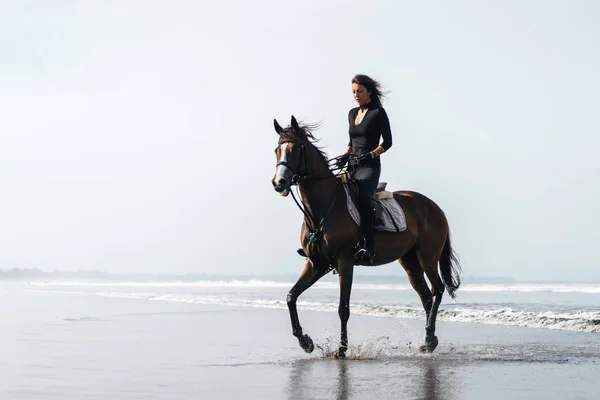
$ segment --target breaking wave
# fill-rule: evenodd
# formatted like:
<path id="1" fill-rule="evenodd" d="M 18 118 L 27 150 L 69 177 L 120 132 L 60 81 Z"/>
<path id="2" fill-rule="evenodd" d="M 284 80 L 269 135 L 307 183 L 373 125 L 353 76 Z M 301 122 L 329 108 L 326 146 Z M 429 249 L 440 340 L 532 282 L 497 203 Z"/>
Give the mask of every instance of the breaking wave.
<path id="1" fill-rule="evenodd" d="M 493 309 L 484 310 L 464 308 L 448 308 L 440 309 L 438 319 L 443 321 L 464 322 L 514 326 L 583 332 L 600 333 L 600 312 L 585 312 L 581 311 L 560 313 L 549 311 L 534 312 L 530 311 L 516 311 L 507 306 Z M 283 309 L 287 309 L 287 302 L 280 300 L 267 300 L 236 298 L 226 298 L 219 296 L 203 296 L 187 294 L 122 293 L 116 292 L 77 292 L 77 294 L 96 295 L 100 296 L 141 300 L 180 302 L 199 304 Z M 388 306 L 364 304 L 353 304 L 352 313 L 369 316 L 400 318 L 424 319 L 425 314 L 422 309 L 398 306 Z M 337 312 L 339 306 L 335 303 L 303 301 L 298 301 L 297 305 L 299 309 L 327 312 Z"/>

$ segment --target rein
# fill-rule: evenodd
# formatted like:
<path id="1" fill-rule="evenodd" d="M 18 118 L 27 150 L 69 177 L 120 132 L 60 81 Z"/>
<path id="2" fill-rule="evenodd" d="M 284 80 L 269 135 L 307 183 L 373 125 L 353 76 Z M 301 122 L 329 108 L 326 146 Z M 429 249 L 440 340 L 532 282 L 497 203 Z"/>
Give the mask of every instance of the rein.
<path id="1" fill-rule="evenodd" d="M 314 216 L 307 208 L 306 205 L 302 199 L 298 200 L 291 189 L 291 186 L 295 186 L 299 187 L 300 184 L 313 180 L 321 180 L 335 178 L 337 176 L 323 175 L 319 175 L 315 174 L 311 175 L 302 175 L 300 172 L 300 165 L 298 168 L 294 168 L 285 161 L 279 161 L 276 166 L 282 165 L 291 170 L 294 174 L 289 185 L 292 196 L 296 204 L 310 224 L 307 223 L 307 227 L 310 234 L 309 243 L 315 243 L 321 238 L 324 225 L 327 218 L 331 213 L 337 197 L 337 191 L 335 191 L 324 214 L 321 219 L 317 222 Z M 300 163 L 298 164 L 305 166 L 307 161 L 305 154 L 306 150 L 303 144 L 300 149 Z M 327 159 L 329 165 L 333 161 L 337 161 L 340 157 L 338 157 L 328 160 Z M 342 168 L 335 167 L 333 170 Z"/>
<path id="2" fill-rule="evenodd" d="M 324 225 L 324 222 L 331 212 L 335 203 L 337 196 L 337 192 L 335 192 L 331 199 L 327 209 L 325 213 L 318 223 L 315 225 L 315 219 L 306 208 L 306 206 L 301 199 L 302 207 L 296 198 L 293 191 L 290 191 L 295 202 L 300 209 L 308 219 L 314 227 L 314 229 L 307 225 L 307 227 L 310 233 L 309 243 L 315 243 L 320 239 Z"/>

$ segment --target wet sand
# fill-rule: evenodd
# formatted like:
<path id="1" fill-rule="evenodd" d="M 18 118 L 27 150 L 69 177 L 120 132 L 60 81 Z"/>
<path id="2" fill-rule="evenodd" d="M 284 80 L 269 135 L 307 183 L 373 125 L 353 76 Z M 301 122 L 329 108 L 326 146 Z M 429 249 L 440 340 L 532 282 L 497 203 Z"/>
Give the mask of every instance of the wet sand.
<path id="1" fill-rule="evenodd" d="M 328 355 L 335 347 L 340 332 L 337 313 L 300 311 L 301 322 L 318 347 L 312 354 L 304 354 L 291 334 L 288 313 L 283 310 L 214 306 L 156 301 L 144 301 L 70 294 L 47 293 L 0 287 L 0 298 L 4 310 L 0 325 L 0 397 L 10 399 L 389 399 L 548 399 L 594 399 L 598 397 L 600 365 L 600 338 L 598 334 L 476 324 L 439 322 L 437 334 L 441 344 L 433 355 L 421 355 L 416 349 L 423 335 L 423 321 L 352 315 L 349 323 L 350 359 L 337 361 Z"/>

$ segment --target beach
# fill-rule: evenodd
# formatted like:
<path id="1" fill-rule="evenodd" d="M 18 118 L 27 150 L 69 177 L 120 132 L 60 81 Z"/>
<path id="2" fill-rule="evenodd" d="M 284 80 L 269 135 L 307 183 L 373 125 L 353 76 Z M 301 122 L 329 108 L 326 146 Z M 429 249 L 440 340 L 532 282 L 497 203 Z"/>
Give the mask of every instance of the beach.
<path id="1" fill-rule="evenodd" d="M 593 333 L 487 324 L 440 321 L 436 332 L 441 344 L 434 354 L 424 355 L 416 351 L 424 332 L 424 321 L 418 319 L 351 315 L 348 327 L 350 344 L 349 360 L 337 360 L 330 356 L 339 340 L 339 320 L 336 312 L 300 310 L 300 319 L 306 333 L 311 335 L 317 347 L 312 354 L 303 353 L 292 334 L 287 311 L 282 309 L 197 303 L 103 296 L 97 291 L 49 291 L 29 285 L 4 284 L 0 291 L 4 314 L 0 322 L 2 366 L 0 370 L 0 396 L 9 399 L 311 399 L 380 399 L 385 398 L 430 399 L 531 398 L 596 399 L 600 367 L 600 335 Z"/>

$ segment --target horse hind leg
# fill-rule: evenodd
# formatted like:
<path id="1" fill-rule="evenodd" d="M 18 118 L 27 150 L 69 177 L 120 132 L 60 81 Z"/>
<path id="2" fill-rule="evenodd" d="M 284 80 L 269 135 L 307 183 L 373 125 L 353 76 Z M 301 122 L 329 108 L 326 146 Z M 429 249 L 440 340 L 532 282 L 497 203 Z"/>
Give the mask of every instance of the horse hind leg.
<path id="1" fill-rule="evenodd" d="M 425 343 L 420 346 L 420 352 L 433 352 L 438 344 L 438 340 L 435 334 L 437 313 L 442 300 L 445 287 L 438 273 L 437 264 L 438 266 L 439 255 L 436 256 L 437 252 L 424 252 L 418 249 L 417 254 L 419 262 L 429 281 L 432 287 L 431 290 L 432 303 L 427 317 Z"/>
<path id="2" fill-rule="evenodd" d="M 414 249 L 413 249 L 398 260 L 407 274 L 410 283 L 419 296 L 426 314 L 426 321 L 428 320 L 433 302 L 433 297 L 429 287 L 425 279 L 423 269 L 422 269 Z"/>

